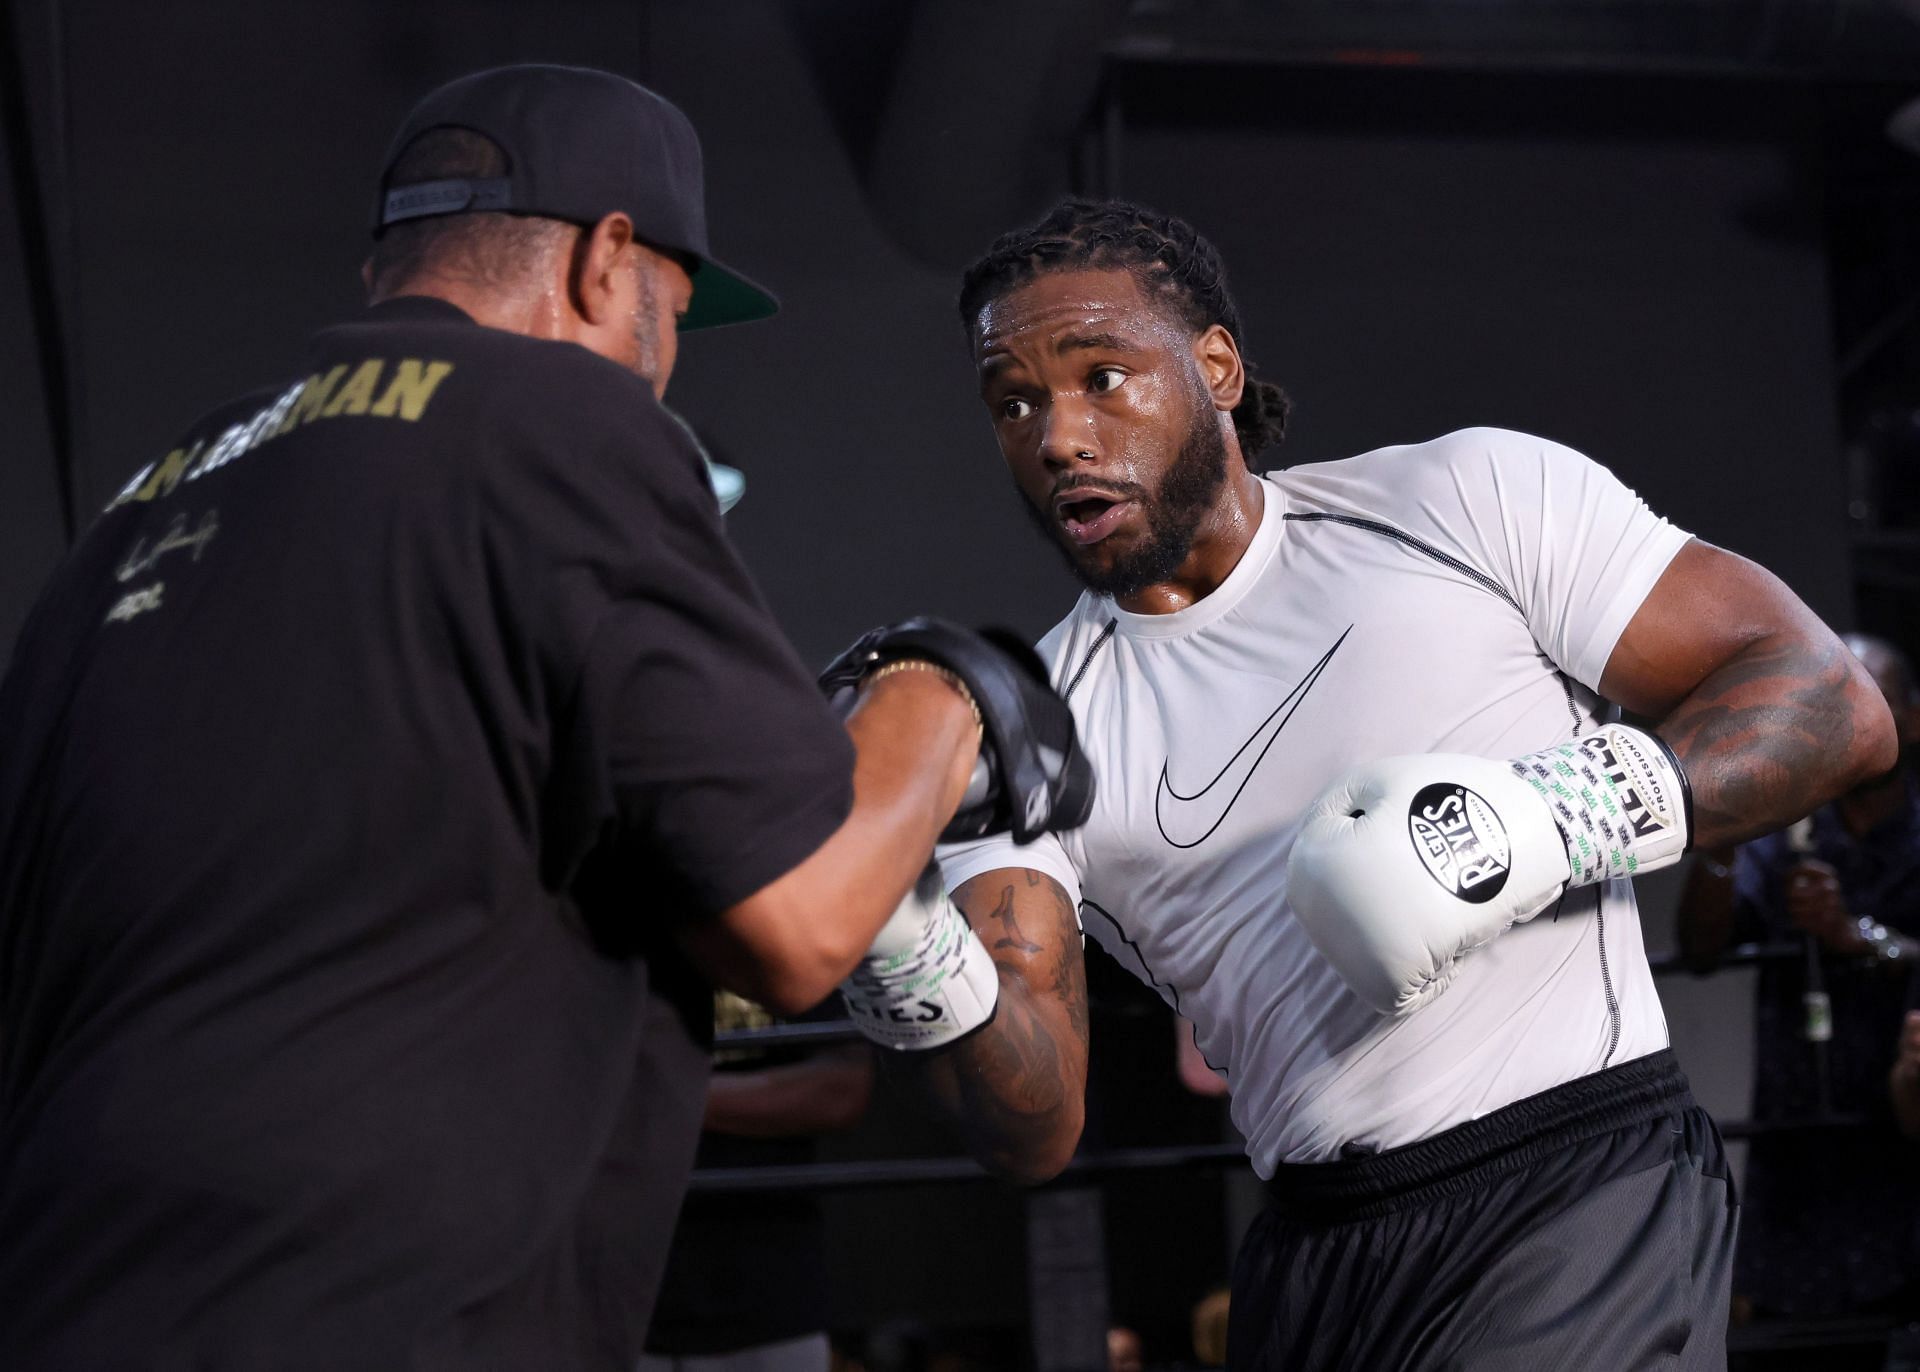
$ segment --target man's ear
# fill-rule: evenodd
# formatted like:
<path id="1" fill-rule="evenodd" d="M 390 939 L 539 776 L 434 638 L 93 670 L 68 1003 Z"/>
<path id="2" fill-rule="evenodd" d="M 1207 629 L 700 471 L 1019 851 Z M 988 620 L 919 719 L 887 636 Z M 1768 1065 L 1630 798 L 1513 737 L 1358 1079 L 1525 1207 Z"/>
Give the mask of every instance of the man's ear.
<path id="1" fill-rule="evenodd" d="M 597 326 L 607 324 L 618 311 L 619 274 L 629 269 L 622 262 L 624 253 L 633 240 L 633 226 L 626 214 L 617 212 L 601 218 L 576 244 L 570 275 L 569 291 L 576 309 L 588 323 Z"/>
<path id="2" fill-rule="evenodd" d="M 1243 394 L 1246 380 L 1244 366 L 1233 337 L 1221 324 L 1211 325 L 1194 343 L 1194 355 L 1217 410 L 1230 413 L 1239 403 Z"/>
<path id="3" fill-rule="evenodd" d="M 369 255 L 362 263 L 360 269 L 360 278 L 363 284 L 363 288 L 370 298 L 373 288 L 373 273 L 371 256 Z"/>

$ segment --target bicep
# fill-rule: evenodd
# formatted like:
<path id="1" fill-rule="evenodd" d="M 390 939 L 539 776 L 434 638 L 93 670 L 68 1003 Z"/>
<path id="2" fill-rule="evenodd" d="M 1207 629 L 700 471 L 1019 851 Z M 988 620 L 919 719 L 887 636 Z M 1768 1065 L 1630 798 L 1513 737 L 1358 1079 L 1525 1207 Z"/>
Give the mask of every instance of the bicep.
<path id="1" fill-rule="evenodd" d="M 942 1113 L 957 1125 L 975 1156 L 996 1173 L 1033 1183 L 1055 1176 L 1073 1156 L 1084 1118 L 1087 1052 L 1087 1004 L 1084 966 L 1073 900 L 1059 880 L 1028 867 L 1005 867 L 982 871 L 952 888 L 950 895 L 994 960 L 1000 991 L 992 1020 L 940 1053 L 889 1055 L 909 1059 Z"/>
<path id="2" fill-rule="evenodd" d="M 1678 552 L 1630 620 L 1613 649 L 1600 682 L 1601 694 L 1634 714 L 1662 719 L 1719 667 L 1772 638 L 1799 645 L 1810 639 L 1839 646 L 1826 626 L 1771 572 L 1744 558 L 1694 538 Z"/>
<path id="3" fill-rule="evenodd" d="M 1074 903 L 1062 885 L 1051 876 L 1029 868 L 1004 868 L 984 872 L 963 882 L 951 896 L 991 955 L 1004 984 L 1011 979 L 1025 988 L 1034 1007 L 1084 1045 L 1086 1037 L 1086 987 L 1080 930 Z"/>

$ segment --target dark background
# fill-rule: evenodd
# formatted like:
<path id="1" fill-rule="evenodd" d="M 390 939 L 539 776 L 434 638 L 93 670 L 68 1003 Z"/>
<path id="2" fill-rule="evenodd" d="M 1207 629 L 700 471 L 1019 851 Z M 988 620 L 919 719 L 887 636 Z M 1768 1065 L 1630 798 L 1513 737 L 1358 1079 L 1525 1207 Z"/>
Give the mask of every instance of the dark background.
<path id="1" fill-rule="evenodd" d="M 129 4 L 13 0 L 9 200 L 0 228 L 0 656 L 65 542 L 61 469 L 82 522 L 194 416 L 224 396 L 284 379 L 308 331 L 356 309 L 371 190 L 388 134 L 413 99 L 444 79 L 505 60 L 595 64 L 641 78 L 684 106 L 704 137 L 715 248 L 783 297 L 775 322 L 689 337 L 668 398 L 750 482 L 730 524 L 776 611 L 811 661 L 875 622 L 922 610 L 1042 631 L 1066 610 L 1073 588 L 1019 513 L 980 412 L 952 303 L 958 270 L 993 237 L 1072 189 L 1119 192 L 1189 217 L 1224 250 L 1257 367 L 1296 397 L 1297 423 L 1280 461 L 1323 460 L 1479 423 L 1539 431 L 1606 461 L 1676 523 L 1771 566 L 1838 627 L 1875 627 L 1912 643 L 1920 373 L 1912 324 L 1920 289 L 1920 162 L 1886 137 L 1887 118 L 1920 90 L 1920 33 L 1894 3 L 1573 0 L 1056 0 L 653 0 Z M 846 1321 L 897 1312 L 1010 1325 L 1025 1317 L 1019 1197 L 980 1189 L 913 1197 L 917 1225 L 954 1230 L 947 1261 L 875 1261 L 889 1202 L 868 1196 L 836 1205 Z M 1225 1274 L 1218 1182 L 1141 1181 L 1108 1208 L 1117 1301 L 1164 1344 L 1198 1289 Z M 1122 1074 L 1105 1126 L 1115 1138 L 1218 1137 L 1214 1117 L 1164 1088 L 1172 1061 L 1165 1024 L 1113 992 L 1113 1029 L 1097 1036 L 1101 1072 Z M 1665 983 L 1676 1040 L 1709 1106 L 1735 1116 L 1747 1105 L 1749 983 Z M 933 1151 L 943 1145 L 886 1109 L 845 1154 Z M 1671 886 L 1652 880 L 1644 896 L 1651 944 L 1666 942 Z"/>

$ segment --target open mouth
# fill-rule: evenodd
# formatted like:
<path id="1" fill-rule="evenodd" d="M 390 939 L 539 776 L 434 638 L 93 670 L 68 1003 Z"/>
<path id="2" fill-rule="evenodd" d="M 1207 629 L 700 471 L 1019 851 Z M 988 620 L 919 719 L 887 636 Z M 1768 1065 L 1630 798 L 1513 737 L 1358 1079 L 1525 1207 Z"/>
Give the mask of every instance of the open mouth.
<path id="1" fill-rule="evenodd" d="M 1131 500 L 1095 492 L 1069 493 L 1068 498 L 1056 500 L 1054 507 L 1057 520 L 1069 538 L 1079 544 L 1085 545 L 1100 541 L 1115 530 L 1134 506 Z"/>

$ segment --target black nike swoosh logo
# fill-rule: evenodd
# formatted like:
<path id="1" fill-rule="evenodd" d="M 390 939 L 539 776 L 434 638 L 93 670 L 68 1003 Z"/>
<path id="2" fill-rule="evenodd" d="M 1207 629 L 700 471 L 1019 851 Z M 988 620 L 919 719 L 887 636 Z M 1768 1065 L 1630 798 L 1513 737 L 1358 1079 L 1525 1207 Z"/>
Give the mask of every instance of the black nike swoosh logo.
<path id="1" fill-rule="evenodd" d="M 1192 794 L 1183 794 L 1172 788 L 1167 771 L 1170 758 L 1163 764 L 1156 795 L 1156 820 L 1164 840 L 1174 847 L 1187 850 L 1205 841 L 1219 827 L 1278 736 L 1352 630 L 1351 624 L 1205 787 Z M 1216 810 L 1206 799 L 1217 792 L 1225 797 Z"/>

